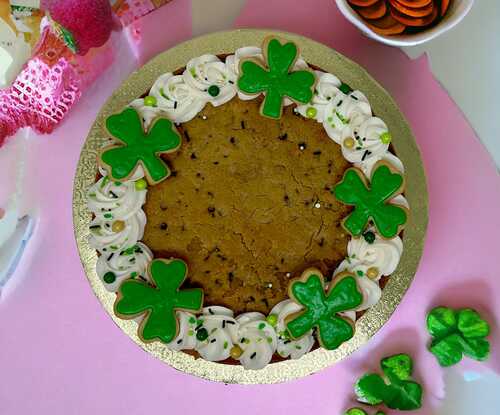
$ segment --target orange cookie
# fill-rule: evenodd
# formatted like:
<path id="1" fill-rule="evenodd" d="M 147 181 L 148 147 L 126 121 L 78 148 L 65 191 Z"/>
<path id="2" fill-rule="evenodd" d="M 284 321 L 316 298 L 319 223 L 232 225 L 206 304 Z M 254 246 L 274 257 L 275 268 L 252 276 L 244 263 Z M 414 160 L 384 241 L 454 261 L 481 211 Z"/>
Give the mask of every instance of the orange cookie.
<path id="1" fill-rule="evenodd" d="M 441 8 L 440 12 L 441 16 L 444 16 L 450 4 L 450 0 L 441 0 Z"/>
<path id="2" fill-rule="evenodd" d="M 434 2 L 432 1 L 434 0 L 398 0 L 401 4 L 407 7 L 414 8 L 419 8 L 424 7 Z"/>
<path id="3" fill-rule="evenodd" d="M 369 21 L 367 24 L 373 31 L 381 35 L 393 35 L 402 33 L 406 27 L 405 25 L 395 20 L 389 12 L 385 16 L 379 19 Z"/>
<path id="4" fill-rule="evenodd" d="M 354 6 L 363 7 L 368 7 L 373 5 L 379 1 L 380 0 L 348 0 L 349 3 Z"/>
<path id="5" fill-rule="evenodd" d="M 417 8 L 409 7 L 404 5 L 397 0 L 390 0 L 391 5 L 403 14 L 412 17 L 425 17 L 429 15 L 433 12 L 434 6 L 432 2 L 425 6 Z"/>
<path id="6" fill-rule="evenodd" d="M 423 17 L 413 17 L 405 15 L 399 11 L 395 8 L 391 6 L 390 9 L 390 13 L 394 19 L 403 24 L 408 26 L 415 27 L 419 27 L 426 26 L 430 24 L 435 20 L 438 15 L 438 11 L 437 7 L 434 7 L 432 13 L 427 16 Z"/>
<path id="7" fill-rule="evenodd" d="M 365 7 L 356 8 L 357 12 L 365 19 L 377 19 L 381 18 L 386 14 L 387 10 L 385 0 L 380 0 L 373 5 Z"/>

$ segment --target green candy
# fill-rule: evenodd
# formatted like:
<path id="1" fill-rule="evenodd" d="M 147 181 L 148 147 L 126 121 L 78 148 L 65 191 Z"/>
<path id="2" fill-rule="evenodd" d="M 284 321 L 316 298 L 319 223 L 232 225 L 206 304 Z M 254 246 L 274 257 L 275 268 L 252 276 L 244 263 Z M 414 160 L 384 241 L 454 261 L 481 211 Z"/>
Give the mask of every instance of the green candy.
<path id="1" fill-rule="evenodd" d="M 396 172 L 392 172 L 388 165 L 380 163 L 374 168 L 369 189 L 362 172 L 355 168 L 351 168 L 346 171 L 342 181 L 333 188 L 332 192 L 338 200 L 355 207 L 353 212 L 343 221 L 343 227 L 354 236 L 361 235 L 371 219 L 382 237 L 391 238 L 397 235 L 407 220 L 407 212 L 405 208 L 386 202 L 401 193 L 404 182 L 403 176 Z"/>
<path id="2" fill-rule="evenodd" d="M 106 121 L 106 128 L 112 136 L 119 140 L 120 144 L 109 146 L 103 150 L 100 157 L 102 164 L 114 181 L 124 181 L 132 174 L 140 164 L 144 169 L 149 182 L 155 184 L 167 178 L 170 174 L 168 167 L 160 158 L 160 154 L 169 153 L 178 149 L 181 144 L 181 138 L 169 120 L 162 118 L 156 119 L 147 133 L 143 131 L 141 119 L 135 109 L 128 108 L 120 113 L 108 117 Z"/>
<path id="3" fill-rule="evenodd" d="M 154 107 L 157 105 L 157 101 L 156 97 L 147 95 L 144 99 L 144 105 Z"/>
<path id="4" fill-rule="evenodd" d="M 236 84 L 240 91 L 247 94 L 254 94 L 265 93 L 265 98 L 261 107 L 262 115 L 279 120 L 282 114 L 283 100 L 286 96 L 299 103 L 306 104 L 312 99 L 315 76 L 313 72 L 308 70 L 300 70 L 291 72 L 298 55 L 298 49 L 296 44 L 292 42 L 281 44 L 277 38 L 269 38 L 264 41 L 263 48 L 268 68 L 263 67 L 251 58 L 240 61 L 240 76 Z"/>
<path id="5" fill-rule="evenodd" d="M 209 334 L 206 328 L 202 327 L 196 332 L 196 336 L 197 340 L 202 341 L 206 340 L 209 336 Z"/>
<path id="6" fill-rule="evenodd" d="M 109 271 L 104 274 L 103 277 L 104 282 L 108 284 L 112 284 L 116 280 L 116 276 L 113 272 Z"/>
<path id="7" fill-rule="evenodd" d="M 427 329 L 433 338 L 429 347 L 429 349 L 436 357 L 440 365 L 444 367 L 451 366 L 460 362 L 464 355 L 479 361 L 484 361 L 489 357 L 490 349 L 490 344 L 485 338 L 490 334 L 490 326 L 475 310 L 466 308 L 466 309 L 455 310 L 445 307 L 436 307 L 427 315 Z"/>
<path id="8" fill-rule="evenodd" d="M 399 354 L 382 359 L 381 366 L 384 375 L 383 377 L 378 374 L 370 373 L 363 375 L 357 382 L 355 386 L 355 392 L 359 401 L 371 405 L 377 405 L 383 403 L 388 407 L 392 409 L 405 410 L 413 410 L 421 408 L 422 402 L 422 389 L 421 385 L 411 379 L 412 369 L 412 361 L 409 355 L 403 354 Z"/>
<path id="9" fill-rule="evenodd" d="M 274 327 L 276 326 L 278 322 L 278 318 L 276 314 L 271 314 L 267 316 L 266 319 L 269 324 Z"/>
<path id="10" fill-rule="evenodd" d="M 220 88 L 216 85 L 211 85 L 208 89 L 207 91 L 210 96 L 214 97 L 218 96 L 220 92 Z"/>
<path id="11" fill-rule="evenodd" d="M 353 407 L 344 412 L 344 415 L 367 415 L 367 412 L 361 408 L 357 407 Z M 374 414 L 377 415 L 385 415 L 385 413 L 381 411 L 378 411 Z"/>
<path id="12" fill-rule="evenodd" d="M 322 347 L 329 350 L 335 349 L 354 335 L 354 329 L 350 323 L 336 314 L 340 312 L 354 309 L 361 304 L 363 298 L 357 287 L 355 279 L 352 275 L 347 274 L 336 283 L 332 283 L 329 291 L 325 294 L 323 275 L 316 269 L 306 270 L 299 280 L 292 282 L 289 287 L 290 297 L 304 306 L 305 310 L 297 315 L 290 316 L 286 321 L 287 328 L 292 338 L 300 338 L 316 326 L 318 339 Z"/>
<path id="13" fill-rule="evenodd" d="M 133 318 L 140 315 L 146 315 L 139 326 L 139 335 L 145 341 L 159 340 L 165 343 L 169 343 L 176 337 L 178 330 L 178 321 L 176 315 L 176 310 L 189 310 L 193 312 L 199 312 L 203 303 L 203 291 L 199 288 L 179 290 L 187 275 L 187 267 L 183 260 L 175 259 L 168 260 L 157 259 L 150 262 L 149 273 L 154 286 L 149 285 L 146 281 L 131 279 L 124 281 L 120 287 L 119 292 L 114 308 L 117 315 L 123 318 Z"/>

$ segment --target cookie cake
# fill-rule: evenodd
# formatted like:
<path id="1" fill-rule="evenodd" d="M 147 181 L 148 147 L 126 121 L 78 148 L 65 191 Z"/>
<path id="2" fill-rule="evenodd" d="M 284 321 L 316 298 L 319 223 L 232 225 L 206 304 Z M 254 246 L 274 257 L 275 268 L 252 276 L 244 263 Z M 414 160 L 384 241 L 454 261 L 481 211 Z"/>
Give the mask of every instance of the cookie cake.
<path id="1" fill-rule="evenodd" d="M 269 36 L 261 46 L 249 45 L 226 55 L 205 54 L 190 60 L 175 72 L 162 74 L 147 92 L 105 121 L 109 141 L 99 152 L 99 175 L 87 193 L 87 206 L 92 215 L 89 244 L 98 252 L 96 272 L 106 290 L 117 294 L 113 309 L 118 318 L 135 320 L 141 341 L 165 343 L 169 349 L 193 355 L 197 358 L 256 370 L 285 359 L 298 359 L 318 347 L 334 350 L 353 337 L 359 317 L 380 300 L 385 283 L 397 267 L 403 251 L 402 232 L 411 210 L 405 198 L 404 165 L 391 148 L 392 134 L 384 121 L 375 115 L 363 91 L 355 90 L 332 74 L 305 62 L 295 42 Z"/>

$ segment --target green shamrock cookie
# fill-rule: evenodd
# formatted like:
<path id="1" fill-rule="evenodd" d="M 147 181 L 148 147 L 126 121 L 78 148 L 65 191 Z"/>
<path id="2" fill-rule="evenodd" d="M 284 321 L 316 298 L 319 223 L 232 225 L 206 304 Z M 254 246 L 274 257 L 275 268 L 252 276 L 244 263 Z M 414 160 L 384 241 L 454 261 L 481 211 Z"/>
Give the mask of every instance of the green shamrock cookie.
<path id="1" fill-rule="evenodd" d="M 170 121 L 164 118 L 159 118 L 154 121 L 148 132 L 144 131 L 139 115 L 134 108 L 128 108 L 119 113 L 108 117 L 106 121 L 106 128 L 113 137 L 119 140 L 121 144 L 106 147 L 101 153 L 100 157 L 101 163 L 113 181 L 122 181 L 128 179 L 140 164 L 144 168 L 145 174 L 150 184 L 155 184 L 167 178 L 170 174 L 168 167 L 160 158 L 160 154 L 172 152 L 178 149 L 181 144 L 181 138 Z"/>
<path id="2" fill-rule="evenodd" d="M 428 314 L 427 321 L 427 329 L 433 338 L 431 343 L 429 349 L 436 357 L 440 365 L 446 367 L 459 363 L 464 355 L 479 361 L 483 361 L 488 358 L 490 350 L 490 343 L 484 338 L 489 335 L 490 329 L 489 324 L 481 318 L 475 310 L 469 309 L 454 310 L 450 308 L 442 307 L 436 307 Z"/>
<path id="3" fill-rule="evenodd" d="M 354 335 L 354 329 L 352 323 L 336 314 L 340 312 L 354 309 L 361 304 L 363 298 L 357 287 L 355 277 L 347 273 L 337 276 L 337 279 L 330 284 L 330 288 L 325 295 L 324 278 L 320 271 L 316 269 L 309 269 L 304 272 L 299 280 L 291 282 L 289 288 L 289 296 L 297 302 L 303 305 L 305 309 L 288 317 L 286 321 L 287 328 L 292 338 L 299 338 L 315 327 L 317 328 L 317 337 L 322 347 L 329 350 L 335 349 Z"/>
<path id="4" fill-rule="evenodd" d="M 363 173 L 356 168 L 351 168 L 346 171 L 342 181 L 336 185 L 332 191 L 337 199 L 347 204 L 355 207 L 353 212 L 343 221 L 344 228 L 354 236 L 358 236 L 362 234 L 371 218 L 381 236 L 385 238 L 391 238 L 397 235 L 407 220 L 407 209 L 387 202 L 401 193 L 404 186 L 404 180 L 401 174 L 392 170 L 390 165 L 380 161 L 373 170 L 370 186 L 366 183 Z"/>
<path id="5" fill-rule="evenodd" d="M 121 318 L 133 318 L 142 314 L 146 314 L 139 328 L 140 337 L 145 341 L 150 341 L 158 339 L 165 343 L 169 343 L 176 337 L 178 330 L 178 322 L 176 316 L 176 310 L 188 310 L 192 312 L 197 312 L 201 309 L 203 302 L 203 291 L 199 288 L 179 290 L 187 274 L 187 267 L 183 260 L 175 259 L 168 260 L 157 259 L 150 262 L 149 273 L 154 286 L 150 286 L 147 282 L 137 279 L 128 279 L 121 284 L 115 306 L 115 313 Z"/>
<path id="6" fill-rule="evenodd" d="M 354 407 L 349 409 L 344 412 L 344 415 L 368 415 L 366 411 L 361 408 L 357 407 Z M 384 415 L 386 414 L 382 411 L 378 411 L 374 414 L 377 415 Z"/>
<path id="7" fill-rule="evenodd" d="M 264 41 L 262 49 L 269 69 L 262 67 L 260 63 L 251 58 L 242 60 L 240 64 L 240 76 L 237 83 L 239 90 L 248 94 L 266 93 L 261 109 L 261 114 L 268 117 L 277 119 L 281 117 L 284 97 L 288 97 L 297 102 L 305 104 L 312 100 L 315 75 L 311 70 L 300 70 L 291 72 L 299 53 L 296 43 L 290 42 L 282 44 L 277 38 L 269 38 Z"/>
<path id="8" fill-rule="evenodd" d="M 384 376 L 373 373 L 363 375 L 357 382 L 355 386 L 355 392 L 360 402 L 366 403 L 372 405 L 377 405 L 383 403 L 388 407 L 392 409 L 405 410 L 413 410 L 421 408 L 422 400 L 422 387 L 416 382 L 411 380 L 412 368 L 412 361 L 409 355 L 403 354 L 399 354 L 382 359 L 381 366 Z"/>

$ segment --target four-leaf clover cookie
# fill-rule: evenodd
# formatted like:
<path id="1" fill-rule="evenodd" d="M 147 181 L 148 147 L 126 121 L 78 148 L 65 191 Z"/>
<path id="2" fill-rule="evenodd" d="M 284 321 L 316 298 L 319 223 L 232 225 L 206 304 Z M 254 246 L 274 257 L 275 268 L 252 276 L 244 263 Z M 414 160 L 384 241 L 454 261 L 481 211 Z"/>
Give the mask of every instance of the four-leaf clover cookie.
<path id="1" fill-rule="evenodd" d="M 419 409 L 422 404 L 422 389 L 421 385 L 411 379 L 412 370 L 412 359 L 407 354 L 398 354 L 382 359 L 381 366 L 384 376 L 373 373 L 363 375 L 357 382 L 355 386 L 355 392 L 359 401 L 371 405 L 377 405 L 383 403 L 388 407 L 392 409 L 405 410 L 412 410 Z"/>
<path id="2" fill-rule="evenodd" d="M 170 343 L 178 334 L 178 322 L 176 316 L 176 310 L 182 310 L 197 312 L 201 310 L 203 303 L 203 291 L 199 288 L 179 290 L 187 275 L 187 267 L 183 260 L 177 259 L 166 260 L 162 259 L 156 259 L 149 264 L 149 274 L 154 286 L 138 279 L 125 280 L 120 287 L 118 296 L 114 306 L 115 314 L 122 318 L 129 319 L 142 315 L 146 315 L 139 326 L 139 335 L 145 341 L 159 340 L 165 343 Z"/>
<path id="3" fill-rule="evenodd" d="M 153 123 L 148 132 L 145 132 L 139 115 L 135 109 L 128 108 L 119 113 L 108 117 L 106 121 L 106 127 L 109 133 L 121 143 L 105 147 L 101 152 L 100 157 L 101 165 L 106 169 L 111 179 L 115 181 L 121 181 L 129 179 L 134 173 L 139 165 L 143 167 L 145 175 L 150 184 L 155 184 L 167 178 L 170 174 L 169 168 L 160 157 L 161 154 L 169 153 L 178 149 L 181 144 L 181 138 L 169 119 L 157 118 Z"/>
<path id="4" fill-rule="evenodd" d="M 286 326 L 292 338 L 300 338 L 313 328 L 317 328 L 317 338 L 323 348 L 330 350 L 335 349 L 354 335 L 353 323 L 349 320 L 338 315 L 337 313 L 354 309 L 361 304 L 363 298 L 357 287 L 355 277 L 347 273 L 339 274 L 331 284 L 329 289 L 325 293 L 324 278 L 320 271 L 316 269 L 307 269 L 299 279 L 290 283 L 289 288 L 289 296 L 304 307 L 304 310 L 286 317 Z"/>
<path id="5" fill-rule="evenodd" d="M 404 187 L 404 177 L 387 163 L 380 162 L 374 167 L 369 186 L 361 170 L 354 168 L 350 168 L 346 170 L 342 181 L 335 186 L 332 191 L 337 199 L 346 204 L 354 206 L 354 210 L 343 222 L 344 228 L 354 236 L 361 235 L 371 219 L 380 234 L 383 238 L 392 238 L 398 234 L 407 221 L 408 212 L 407 208 L 388 202 L 401 193 Z"/>
<path id="6" fill-rule="evenodd" d="M 283 99 L 287 97 L 298 103 L 306 104 L 312 99 L 315 80 L 315 74 L 310 70 L 303 70 L 291 71 L 299 55 L 297 45 L 292 42 L 281 44 L 277 38 L 267 38 L 263 44 L 262 50 L 267 64 L 267 68 L 263 67 L 261 63 L 252 58 L 245 59 L 240 62 L 240 76 L 237 82 L 237 86 L 241 92 L 251 95 L 265 93 L 265 97 L 261 107 L 261 114 L 271 118 L 278 119 L 282 116 Z"/>
<path id="7" fill-rule="evenodd" d="M 456 310 L 444 307 L 436 307 L 428 313 L 427 322 L 427 329 L 433 338 L 431 343 L 429 349 L 436 357 L 441 366 L 451 366 L 460 362 L 464 355 L 479 361 L 483 361 L 488 358 L 490 350 L 490 343 L 484 338 L 489 335 L 490 329 L 489 324 L 474 310 L 468 308 L 464 309 Z"/>

